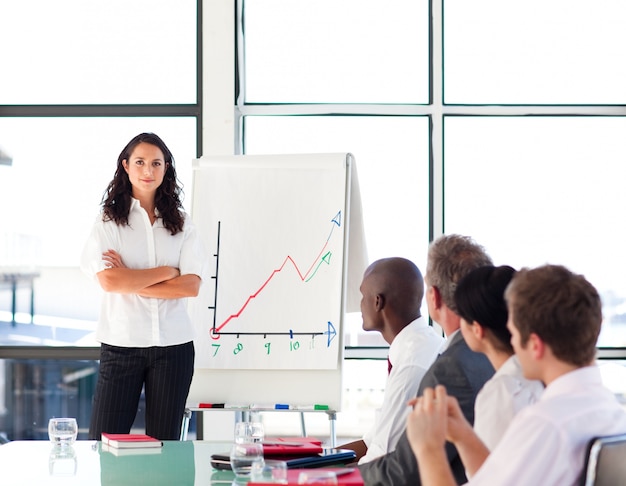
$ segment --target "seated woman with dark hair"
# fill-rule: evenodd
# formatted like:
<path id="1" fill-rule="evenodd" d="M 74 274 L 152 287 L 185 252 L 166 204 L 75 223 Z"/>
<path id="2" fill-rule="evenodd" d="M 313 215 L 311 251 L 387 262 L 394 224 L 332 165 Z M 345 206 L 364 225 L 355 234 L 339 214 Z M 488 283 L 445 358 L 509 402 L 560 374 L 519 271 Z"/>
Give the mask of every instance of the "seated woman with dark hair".
<path id="1" fill-rule="evenodd" d="M 474 351 L 484 353 L 496 371 L 493 377 L 487 381 L 477 396 L 475 403 L 475 413 L 474 430 L 489 450 L 493 450 L 516 413 L 526 406 L 537 401 L 543 391 L 543 384 L 538 381 L 525 379 L 510 342 L 511 334 L 507 327 L 508 313 L 504 295 L 505 290 L 516 272 L 511 266 L 485 266 L 473 270 L 459 282 L 455 292 L 455 300 L 461 320 L 461 331 L 469 347 Z"/>

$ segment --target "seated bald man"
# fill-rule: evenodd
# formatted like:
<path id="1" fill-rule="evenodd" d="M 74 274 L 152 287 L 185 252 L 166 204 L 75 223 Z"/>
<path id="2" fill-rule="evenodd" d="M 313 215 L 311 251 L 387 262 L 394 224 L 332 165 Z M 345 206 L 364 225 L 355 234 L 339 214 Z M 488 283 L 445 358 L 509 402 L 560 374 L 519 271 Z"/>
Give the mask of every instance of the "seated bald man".
<path id="1" fill-rule="evenodd" d="M 389 373 L 386 381 L 383 402 L 372 427 L 361 440 L 339 446 L 355 450 L 360 465 L 393 450 L 405 428 L 409 409 L 406 405 L 407 401 L 416 396 L 419 385 L 424 375 L 437 356 L 444 343 L 444 337 L 435 331 L 421 315 L 421 307 L 424 294 L 424 282 L 421 272 L 413 262 L 404 258 L 394 257 L 377 260 L 365 270 L 360 289 L 362 295 L 361 308 L 364 331 L 378 331 L 389 345 Z"/>

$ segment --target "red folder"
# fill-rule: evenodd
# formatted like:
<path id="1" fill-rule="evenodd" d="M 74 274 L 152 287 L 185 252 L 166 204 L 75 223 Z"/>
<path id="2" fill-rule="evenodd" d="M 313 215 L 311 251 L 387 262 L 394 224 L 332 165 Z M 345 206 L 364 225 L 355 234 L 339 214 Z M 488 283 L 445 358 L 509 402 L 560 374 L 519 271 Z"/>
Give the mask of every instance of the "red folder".
<path id="1" fill-rule="evenodd" d="M 268 457 L 273 456 L 306 455 L 318 454 L 322 452 L 322 441 L 313 438 L 305 437 L 279 437 L 277 438 L 265 438 L 263 442 L 263 448 L 264 456 Z"/>
<path id="2" fill-rule="evenodd" d="M 337 477 L 338 485 L 343 486 L 363 486 L 364 482 L 358 468 L 354 467 L 355 468 L 321 468 L 318 470 L 325 470 L 334 471 L 338 474 Z M 288 469 L 287 471 L 288 479 L 288 485 L 299 485 L 298 480 L 300 472 L 310 472 L 310 469 Z M 248 482 L 248 486 L 268 486 L 270 483 L 251 482 Z"/>

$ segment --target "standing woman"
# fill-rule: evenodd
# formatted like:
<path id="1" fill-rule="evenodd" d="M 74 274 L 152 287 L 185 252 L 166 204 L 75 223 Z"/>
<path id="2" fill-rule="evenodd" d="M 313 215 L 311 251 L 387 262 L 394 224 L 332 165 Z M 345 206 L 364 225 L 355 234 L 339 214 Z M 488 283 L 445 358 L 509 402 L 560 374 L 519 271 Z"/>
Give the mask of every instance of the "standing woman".
<path id="1" fill-rule="evenodd" d="M 179 440 L 183 415 L 194 369 L 194 328 L 186 309 L 186 297 L 197 297 L 206 266 L 207 255 L 191 219 L 182 209 L 173 156 L 163 141 L 154 133 L 142 133 L 131 140 L 119 155 L 115 174 L 103 196 L 102 213 L 94 225 L 81 257 L 81 267 L 85 273 L 96 278 L 104 291 L 96 338 L 101 343 L 100 366 L 88 438 L 100 440 L 102 432 L 128 434 L 135 419 L 141 392 L 145 386 L 146 411 L 146 433 L 161 440 Z"/>
<path id="2" fill-rule="evenodd" d="M 507 327 L 508 313 L 504 292 L 516 272 L 511 266 L 484 266 L 474 270 L 461 279 L 455 291 L 455 300 L 461 320 L 461 332 L 471 350 L 485 354 L 496 371 L 492 378 L 486 382 L 476 397 L 475 408 L 474 430 L 489 450 L 493 450 L 516 413 L 526 406 L 538 400 L 544 388 L 541 382 L 524 378 L 521 367 L 510 342 L 511 334 Z"/>

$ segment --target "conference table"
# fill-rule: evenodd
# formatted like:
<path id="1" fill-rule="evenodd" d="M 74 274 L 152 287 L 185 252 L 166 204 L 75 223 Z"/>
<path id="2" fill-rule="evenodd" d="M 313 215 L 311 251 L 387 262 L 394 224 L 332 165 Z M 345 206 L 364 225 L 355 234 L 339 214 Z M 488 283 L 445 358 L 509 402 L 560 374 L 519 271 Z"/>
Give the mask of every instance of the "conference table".
<path id="1" fill-rule="evenodd" d="M 230 471 L 217 471 L 212 468 L 210 456 L 215 453 L 222 453 L 230 449 L 231 442 L 205 441 L 165 441 L 162 448 L 118 455 L 103 450 L 100 441 L 77 441 L 69 448 L 62 449 L 54 446 L 50 441 L 14 441 L 0 446 L 0 486 L 65 485 L 95 486 L 100 485 L 118 486 L 131 485 L 135 486 L 182 485 L 232 485 L 234 480 L 234 474 Z"/>
<path id="2" fill-rule="evenodd" d="M 211 454 L 228 454 L 232 443 L 227 441 L 164 441 L 161 448 L 128 450 L 107 449 L 100 441 L 76 441 L 72 446 L 61 448 L 48 441 L 13 441 L 0 446 L 0 486 L 36 486 L 57 485 L 72 486 L 76 485 L 87 486 L 105 485 L 110 486 L 162 486 L 216 486 L 221 485 L 246 486 L 247 480 L 237 481 L 230 470 L 214 470 L 211 464 Z M 327 468 L 336 472 L 342 468 L 339 485 L 363 486 L 363 482 L 357 468 L 337 466 Z M 288 471 L 290 484 L 304 470 L 295 468 Z"/>

